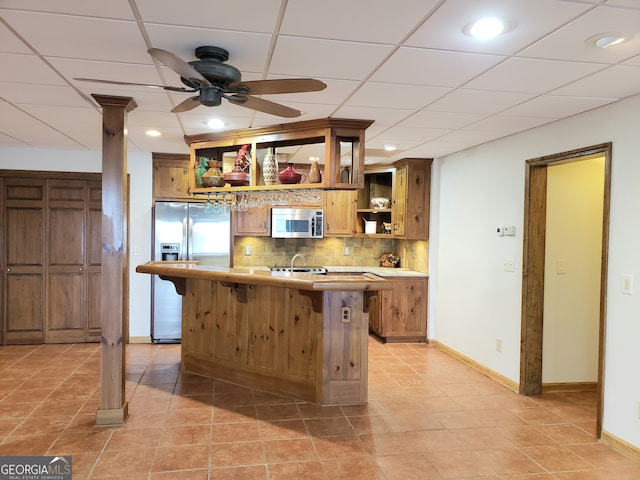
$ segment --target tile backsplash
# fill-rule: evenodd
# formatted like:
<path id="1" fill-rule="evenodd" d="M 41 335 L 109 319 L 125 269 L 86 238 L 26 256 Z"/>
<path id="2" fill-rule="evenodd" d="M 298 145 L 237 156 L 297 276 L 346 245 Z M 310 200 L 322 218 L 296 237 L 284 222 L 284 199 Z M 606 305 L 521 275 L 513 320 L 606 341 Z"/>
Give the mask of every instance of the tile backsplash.
<path id="1" fill-rule="evenodd" d="M 308 266 L 379 266 L 379 257 L 385 253 L 393 253 L 401 258 L 401 267 L 428 273 L 428 241 L 423 241 L 357 237 L 330 237 L 322 239 L 276 239 L 268 237 L 235 237 L 233 261 L 234 266 L 289 266 L 293 255 L 300 253 L 304 255 Z M 302 266 L 302 260 L 296 260 L 296 266 Z M 348 248 L 348 255 L 344 254 Z"/>

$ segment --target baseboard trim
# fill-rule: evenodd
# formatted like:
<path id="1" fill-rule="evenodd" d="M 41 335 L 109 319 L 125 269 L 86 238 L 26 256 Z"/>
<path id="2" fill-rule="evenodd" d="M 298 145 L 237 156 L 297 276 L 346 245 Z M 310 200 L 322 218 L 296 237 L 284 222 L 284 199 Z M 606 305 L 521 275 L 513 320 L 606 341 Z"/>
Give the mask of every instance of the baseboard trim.
<path id="1" fill-rule="evenodd" d="M 596 392 L 598 389 L 598 382 L 559 382 L 557 383 L 548 383 L 542 384 L 542 389 L 543 393 L 566 392 Z"/>
<path id="2" fill-rule="evenodd" d="M 637 460 L 640 460 L 640 448 L 637 447 L 603 430 L 601 434 L 601 442 L 624 454 L 625 454 Z"/>
<path id="3" fill-rule="evenodd" d="M 429 344 L 467 365 L 484 374 L 498 383 L 515 392 L 519 392 L 519 384 L 479 363 L 472 359 L 449 347 L 436 340 L 430 339 Z"/>
<path id="4" fill-rule="evenodd" d="M 150 336 L 131 336 L 130 335 L 128 344 L 148 344 L 152 343 L 151 338 Z"/>

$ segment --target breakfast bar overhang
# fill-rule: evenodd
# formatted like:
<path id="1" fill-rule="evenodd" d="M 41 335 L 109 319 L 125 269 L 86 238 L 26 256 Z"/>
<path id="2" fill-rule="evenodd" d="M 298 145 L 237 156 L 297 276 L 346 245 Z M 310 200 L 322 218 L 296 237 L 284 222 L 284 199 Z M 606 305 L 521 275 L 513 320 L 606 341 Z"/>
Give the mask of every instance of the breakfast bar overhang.
<path id="1" fill-rule="evenodd" d="M 136 268 L 137 272 L 157 275 L 174 283 L 179 294 L 183 295 L 182 316 L 182 342 L 181 349 L 182 371 L 232 382 L 323 405 L 362 404 L 367 403 L 367 355 L 369 298 L 381 290 L 390 288 L 389 282 L 373 274 L 321 275 L 236 268 L 203 267 L 191 262 L 149 262 Z"/>

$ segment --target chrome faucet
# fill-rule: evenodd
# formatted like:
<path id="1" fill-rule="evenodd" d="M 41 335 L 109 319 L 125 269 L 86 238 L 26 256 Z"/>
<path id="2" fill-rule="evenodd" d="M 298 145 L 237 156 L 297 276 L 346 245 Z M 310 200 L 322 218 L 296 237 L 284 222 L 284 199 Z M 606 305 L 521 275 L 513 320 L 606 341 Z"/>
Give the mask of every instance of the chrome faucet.
<path id="1" fill-rule="evenodd" d="M 299 253 L 297 253 L 292 257 L 291 264 L 291 271 L 293 271 L 294 266 L 294 262 L 297 257 L 301 257 L 304 261 L 304 266 L 306 266 L 306 258 L 303 254 Z"/>

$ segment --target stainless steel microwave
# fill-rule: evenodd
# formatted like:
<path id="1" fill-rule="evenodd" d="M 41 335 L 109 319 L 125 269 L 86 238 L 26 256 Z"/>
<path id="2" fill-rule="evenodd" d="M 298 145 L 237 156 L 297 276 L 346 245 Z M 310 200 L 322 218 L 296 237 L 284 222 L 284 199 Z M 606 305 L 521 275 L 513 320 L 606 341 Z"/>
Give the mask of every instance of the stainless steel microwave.
<path id="1" fill-rule="evenodd" d="M 324 210 L 315 208 L 277 208 L 273 207 L 271 211 L 271 236 L 274 238 L 323 238 L 324 224 Z"/>

